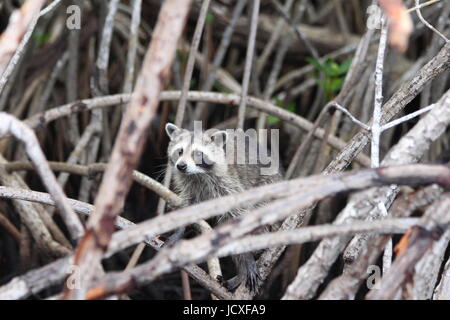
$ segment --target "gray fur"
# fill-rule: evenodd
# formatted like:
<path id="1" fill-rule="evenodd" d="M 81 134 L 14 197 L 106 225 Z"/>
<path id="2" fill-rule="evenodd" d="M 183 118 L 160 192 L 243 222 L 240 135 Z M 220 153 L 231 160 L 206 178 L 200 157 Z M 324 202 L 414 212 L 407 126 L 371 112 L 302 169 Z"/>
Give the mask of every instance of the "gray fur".
<path id="1" fill-rule="evenodd" d="M 193 132 L 178 128 L 168 123 L 166 128 L 170 141 L 168 148 L 169 164 L 173 169 L 173 186 L 175 191 L 184 201 L 184 207 L 207 200 L 241 192 L 253 187 L 281 180 L 281 172 L 274 175 L 260 175 L 261 164 L 245 164 L 225 163 L 225 146 L 234 138 L 227 135 L 225 131 L 203 132 L 201 136 L 194 139 Z M 252 290 L 256 288 L 258 274 L 255 261 L 252 252 L 232 257 L 237 267 L 238 275 L 227 282 L 229 289 L 236 289 L 243 281 Z M 220 224 L 230 218 L 238 216 L 253 208 L 248 206 L 234 209 L 220 217 L 218 221 Z M 192 154 L 198 149 L 204 152 L 203 158 L 208 160 L 209 165 L 200 166 L 193 161 Z M 177 167 L 181 163 L 188 165 L 185 172 L 180 171 Z M 261 202 L 258 206 L 263 205 Z"/>

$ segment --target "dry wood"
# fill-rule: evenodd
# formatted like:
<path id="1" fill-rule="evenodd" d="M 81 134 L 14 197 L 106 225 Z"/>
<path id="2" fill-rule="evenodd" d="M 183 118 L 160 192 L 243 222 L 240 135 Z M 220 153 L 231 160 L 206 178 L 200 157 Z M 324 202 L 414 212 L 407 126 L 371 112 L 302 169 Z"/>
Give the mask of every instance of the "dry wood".
<path id="1" fill-rule="evenodd" d="M 402 163 L 408 163 L 417 162 L 430 147 L 431 142 L 439 138 L 444 131 L 446 127 L 450 122 L 450 117 L 448 105 L 448 100 L 450 96 L 450 92 L 440 100 L 440 108 L 434 110 L 428 114 L 406 135 L 402 138 L 396 146 L 392 148 L 381 164 L 382 165 L 392 165 Z M 328 239 L 319 244 L 315 252 L 304 265 L 300 268 L 295 280 L 288 289 L 285 298 L 311 298 L 315 293 L 318 287 L 322 282 L 327 272 L 346 245 L 351 237 L 344 237 Z M 388 209 L 398 192 L 398 188 L 385 187 L 379 189 L 369 190 L 357 195 L 347 204 L 345 209 L 338 216 L 335 223 L 341 223 L 346 220 L 363 219 L 370 215 L 374 216 L 378 211 L 378 204 L 381 200 Z M 355 240 L 360 248 L 364 242 L 360 243 Z"/>
<path id="2" fill-rule="evenodd" d="M 263 225 L 273 223 L 288 216 L 300 208 L 307 206 L 321 198 L 337 193 L 343 192 L 349 188 L 353 189 L 366 188 L 375 184 L 408 183 L 419 184 L 439 181 L 439 183 L 450 186 L 450 168 L 443 166 L 436 166 L 434 171 L 431 166 L 419 165 L 396 167 L 362 171 L 361 173 L 329 176 L 326 183 L 312 186 L 309 192 L 304 192 L 300 195 L 289 196 L 285 199 L 278 200 L 267 206 L 249 213 L 240 220 L 235 220 L 216 228 L 213 232 L 202 235 L 191 240 L 183 240 L 173 246 L 162 251 L 152 260 L 126 272 L 118 273 L 111 273 L 103 278 L 92 291 L 96 299 L 113 294 L 125 292 L 134 288 L 139 284 L 147 283 L 159 276 L 172 270 L 176 267 L 184 266 L 190 263 L 200 262 L 209 257 L 217 254 L 218 248 L 228 245 L 230 241 Z M 173 222 L 177 227 L 181 224 L 178 220 Z M 147 236 L 152 235 L 148 227 Z M 201 204 L 189 208 L 193 208 L 201 206 Z"/>
<path id="3" fill-rule="evenodd" d="M 0 41 L 0 74 L 3 79 L 3 74 L 11 58 L 16 51 L 29 26 L 31 25 L 33 29 L 39 15 L 39 11 L 44 4 L 45 0 L 29 0 L 25 2 L 21 8 L 12 13 L 8 27 L 1 36 Z"/>
<path id="4" fill-rule="evenodd" d="M 439 240 L 445 231 L 450 225 L 450 221 L 448 214 L 450 207 L 450 200 L 449 193 L 444 193 L 438 201 L 426 211 L 418 226 L 411 228 L 409 233 L 403 236 L 406 242 L 407 247 L 403 249 L 401 254 L 390 269 L 387 274 L 383 276 L 379 290 L 372 290 L 367 296 L 368 299 L 393 299 L 398 289 L 406 285 L 406 282 L 413 276 L 415 265 L 419 260 L 428 250 L 432 250 L 433 242 Z"/>
<path id="5" fill-rule="evenodd" d="M 142 147 L 145 141 L 146 132 L 154 115 L 159 99 L 160 93 L 168 80 L 170 65 L 175 54 L 176 45 L 181 34 L 190 5 L 190 0 L 182 1 L 170 0 L 165 2 L 159 14 L 158 22 L 155 31 L 155 35 L 148 50 L 142 71 L 139 77 L 128 109 L 122 122 L 117 140 L 113 149 L 109 166 L 105 173 L 95 204 L 96 210 L 87 223 L 86 234 L 77 248 L 74 264 L 80 267 L 81 282 L 80 290 L 67 290 L 64 298 L 84 298 L 87 288 L 94 277 L 92 265 L 99 264 L 102 254 L 106 249 L 113 231 L 115 220 L 123 204 L 124 198 L 131 182 L 131 175 L 142 152 Z"/>
<path id="6" fill-rule="evenodd" d="M 45 156 L 40 148 L 39 143 L 33 131 L 27 126 L 12 116 L 5 113 L 0 113 L 0 136 L 4 136 L 10 134 L 24 143 L 27 154 L 33 162 L 36 169 L 46 187 L 52 195 L 71 235 L 73 241 L 78 241 L 84 233 L 84 229 L 79 218 L 72 210 L 68 204 L 65 196 L 53 173 L 50 169 L 46 160 Z"/>
<path id="7" fill-rule="evenodd" d="M 44 126 L 48 123 L 57 119 L 74 113 L 97 108 L 101 108 L 125 103 L 130 100 L 130 95 L 112 95 L 99 98 L 83 100 L 79 102 L 64 105 L 33 116 L 24 122 L 32 128 L 40 128 Z M 248 106 L 264 112 L 278 117 L 283 120 L 293 124 L 306 131 L 312 131 L 314 125 L 304 118 L 274 105 L 254 97 L 248 97 Z M 204 92 L 190 91 L 188 95 L 188 100 L 195 101 L 215 102 L 227 105 L 233 107 L 237 106 L 240 99 L 239 95 L 231 94 L 226 94 L 211 92 Z M 178 100 L 181 94 L 180 91 L 162 91 L 160 98 L 161 101 L 172 100 Z M 333 136 L 329 136 L 327 141 L 330 145 L 338 149 L 345 146 L 344 142 Z M 356 160 L 366 167 L 370 167 L 370 160 L 367 156 L 356 156 Z M 318 128 L 311 134 L 320 139 L 324 137 L 324 129 Z"/>
<path id="8" fill-rule="evenodd" d="M 0 127 L 4 137 L 0 139 L 0 258 L 0 298 L 15 299 L 133 299 L 137 297 L 147 299 L 360 299 L 369 288 L 369 298 L 408 299 L 447 299 L 450 237 L 444 214 L 446 193 L 450 155 L 449 79 L 450 55 L 448 18 L 450 1 L 300 0 L 207 0 L 53 1 L 0 0 Z M 262 152 L 267 142 L 272 154 L 278 150 L 285 180 L 180 208 L 184 201 L 170 185 L 172 172 L 167 157 L 166 122 L 192 130 L 194 120 L 201 120 L 203 129 L 256 128 Z M 243 284 L 232 293 L 222 286 L 222 277 L 233 276 L 227 256 L 254 253 L 260 280 L 252 292 Z M 216 218 L 233 209 L 258 204 L 245 215 L 226 224 L 216 224 Z M 87 235 L 73 253 L 73 242 L 84 230 L 80 221 L 89 221 Z M 248 189 L 250 174 L 234 177 Z M 373 278 L 368 269 L 379 268 L 385 279 Z M 279 141 L 265 138 L 265 128 L 270 138 L 278 133 Z M 429 239 L 426 228 L 439 231 Z M 406 232 L 399 242 L 392 234 Z M 182 240 L 173 242 L 173 238 L 182 231 Z M 220 188 L 222 176 L 213 182 Z M 381 165 L 382 169 L 365 171 Z"/>
<path id="9" fill-rule="evenodd" d="M 34 270 L 24 275 L 13 279 L 3 286 L 0 286 L 0 299 L 21 299 L 37 293 L 43 289 L 62 282 L 68 275 L 74 272 L 73 265 L 73 255 L 58 260 L 39 269 Z M 200 268 L 194 265 L 183 268 L 190 274 L 190 276 L 204 286 L 216 296 L 222 299 L 231 299 L 231 294 L 219 283 Z M 54 206 L 55 203 L 48 194 L 15 188 L 0 187 L 0 197 L 36 202 Z M 69 199 L 69 203 L 75 211 L 86 216 L 90 216 L 94 210 L 94 206 L 75 200 Z M 164 243 L 160 240 L 156 238 L 148 238 L 143 241 L 155 249 L 160 249 Z M 123 218 L 119 217 L 116 221 L 116 228 L 123 229 L 133 226 L 133 223 Z M 27 203 L 22 201 L 19 203 Z"/>

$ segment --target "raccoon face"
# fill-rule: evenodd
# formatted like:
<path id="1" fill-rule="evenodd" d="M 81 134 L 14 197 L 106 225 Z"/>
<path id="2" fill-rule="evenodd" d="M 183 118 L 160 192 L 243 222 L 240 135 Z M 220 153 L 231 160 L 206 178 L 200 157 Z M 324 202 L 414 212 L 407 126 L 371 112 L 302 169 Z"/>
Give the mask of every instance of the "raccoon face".
<path id="1" fill-rule="evenodd" d="M 165 128 L 170 141 L 168 149 L 168 155 L 170 164 L 181 174 L 191 175 L 196 174 L 217 174 L 226 170 L 226 161 L 224 147 L 227 137 L 226 131 L 217 131 L 209 130 L 195 136 L 193 132 L 176 127 L 174 124 L 168 123 Z"/>

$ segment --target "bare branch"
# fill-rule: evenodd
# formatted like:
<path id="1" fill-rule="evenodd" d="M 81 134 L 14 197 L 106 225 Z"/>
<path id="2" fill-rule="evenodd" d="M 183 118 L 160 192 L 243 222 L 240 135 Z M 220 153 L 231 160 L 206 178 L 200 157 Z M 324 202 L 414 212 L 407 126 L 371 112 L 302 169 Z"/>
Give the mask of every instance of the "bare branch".
<path id="1" fill-rule="evenodd" d="M 382 126 L 395 116 L 399 112 L 420 93 L 429 82 L 450 68 L 450 44 L 446 44 L 435 57 L 430 60 L 426 65 L 421 68 L 411 80 L 401 86 L 383 106 L 381 122 Z M 355 156 L 359 154 L 369 141 L 369 133 L 364 130 L 356 134 L 347 145 L 345 149 L 339 153 L 326 169 L 325 172 L 329 173 L 343 170 L 351 163 Z"/>
<path id="2" fill-rule="evenodd" d="M 73 255 L 68 257 L 62 258 L 48 265 L 30 272 L 22 276 L 15 278 L 5 285 L 0 287 L 0 299 L 21 299 L 37 293 L 43 289 L 62 282 L 67 275 L 72 272 L 73 262 Z M 216 296 L 222 299 L 230 300 L 233 296 L 215 280 L 197 266 L 193 265 L 184 268 L 191 276 L 194 279 L 210 291 Z M 0 197 L 4 198 L 17 199 L 41 203 L 54 206 L 55 204 L 49 194 L 21 189 L 2 187 L 0 185 Z M 75 200 L 69 199 L 69 203 L 75 211 L 86 216 L 91 215 L 94 210 L 94 206 Z M 116 227 L 120 229 L 127 229 L 135 224 L 119 216 L 116 222 Z M 156 238 L 146 238 L 143 242 L 158 250 L 163 246 L 163 242 Z"/>
<path id="3" fill-rule="evenodd" d="M 439 107 L 435 108 L 417 123 L 415 127 L 408 132 L 390 151 L 383 161 L 381 165 L 397 165 L 401 163 L 410 163 L 417 162 L 429 148 L 432 142 L 441 136 L 445 129 L 450 123 L 450 109 L 448 108 L 450 101 L 450 91 L 439 101 Z M 300 268 L 295 279 L 288 288 L 284 298 L 288 299 L 299 298 L 305 299 L 310 298 L 314 295 L 319 285 L 321 284 L 335 260 L 351 238 L 344 236 L 343 237 L 327 239 L 321 242 L 307 262 Z M 348 203 L 343 211 L 336 218 L 335 223 L 356 219 L 364 219 L 369 215 L 374 216 L 378 211 L 377 205 L 381 200 L 388 209 L 398 192 L 398 188 L 385 187 L 381 188 L 365 191 L 355 197 Z"/>
<path id="4" fill-rule="evenodd" d="M 64 105 L 33 116 L 24 122 L 33 128 L 39 128 L 50 122 L 73 113 L 96 108 L 102 108 L 125 103 L 130 100 L 130 96 L 125 94 L 121 95 L 113 95 L 97 98 L 84 100 L 71 104 Z M 252 97 L 248 97 L 247 104 L 251 107 L 277 117 L 294 125 L 306 131 L 310 131 L 315 126 L 304 118 L 291 112 L 278 107 L 268 102 Z M 188 91 L 188 100 L 193 101 L 215 102 L 230 106 L 237 106 L 240 99 L 240 95 L 209 92 Z M 163 91 L 160 96 L 160 101 L 177 100 L 181 95 L 180 91 Z M 327 141 L 330 145 L 339 150 L 345 146 L 345 142 L 333 136 L 329 136 Z M 359 155 L 355 159 L 366 167 L 370 167 L 370 160 L 367 156 Z M 320 139 L 324 138 L 324 129 L 318 128 L 311 134 Z"/>
<path id="5" fill-rule="evenodd" d="M 245 64 L 245 68 L 243 77 L 242 82 L 242 89 L 238 113 L 238 123 L 237 127 L 243 130 L 244 126 L 245 115 L 247 103 L 247 97 L 251 74 L 252 67 L 253 63 L 255 44 L 258 22 L 258 18 L 260 6 L 260 0 L 254 0 L 252 4 L 252 14 L 250 24 L 250 30 L 247 49 Z"/>
<path id="6" fill-rule="evenodd" d="M 420 0 L 415 0 L 415 11 L 420 20 L 431 30 L 444 40 L 447 44 L 449 41 L 450 40 L 446 37 L 429 23 L 422 15 L 421 11 L 420 10 Z"/>
<path id="7" fill-rule="evenodd" d="M 382 132 L 389 129 L 394 127 L 400 124 L 408 121 L 420 115 L 429 111 L 434 108 L 437 104 L 433 104 L 428 106 L 417 111 L 390 122 L 386 124 L 381 127 L 381 132 Z"/>
<path id="8" fill-rule="evenodd" d="M 380 157 L 379 153 L 380 149 L 380 144 L 381 127 L 380 123 L 381 119 L 381 108 L 383 101 L 382 84 L 383 86 L 383 73 L 384 61 L 387 39 L 387 24 L 385 19 L 383 15 L 382 19 L 382 23 L 381 34 L 378 51 L 375 72 L 375 96 L 374 103 L 373 120 L 371 130 L 372 137 L 371 144 L 371 167 L 379 167 Z"/>
<path id="9" fill-rule="evenodd" d="M 450 298 L 450 258 L 445 265 L 442 276 L 441 280 L 435 291 L 433 298 L 433 299 L 438 300 L 449 300 Z"/>
<path id="10" fill-rule="evenodd" d="M 80 220 L 69 205 L 63 191 L 49 167 L 44 154 L 41 149 L 38 141 L 33 131 L 26 125 L 9 114 L 4 113 L 0 113 L 0 136 L 4 136 L 8 134 L 12 134 L 16 138 L 20 140 L 25 146 L 28 155 L 33 162 L 44 184 L 50 193 L 54 198 L 73 240 L 78 241 L 84 233 L 83 227 Z"/>
<path id="11" fill-rule="evenodd" d="M 325 225 L 306 227 L 295 230 L 287 230 L 257 235 L 250 235 L 234 241 L 220 248 L 217 252 L 217 256 L 221 257 L 236 254 L 255 251 L 272 247 L 315 241 L 328 237 L 338 236 L 344 234 L 354 234 L 366 232 L 379 234 L 403 233 L 409 228 L 417 224 L 417 218 L 409 218 L 407 219 L 389 219 L 371 222 L 353 222 L 349 224 L 335 225 Z"/>
<path id="12" fill-rule="evenodd" d="M 159 95 L 168 79 L 170 67 L 175 54 L 177 43 L 182 31 L 190 5 L 190 0 L 169 0 L 164 2 L 160 12 L 152 41 L 147 53 L 129 108 L 124 118 L 115 144 L 112 152 L 110 164 L 104 175 L 95 204 L 96 210 L 88 221 L 86 234 L 77 248 L 75 263 L 80 267 L 81 281 L 81 290 L 66 290 L 64 299 L 76 298 L 81 299 L 85 297 L 86 289 L 94 277 L 92 265 L 98 265 L 102 255 L 108 246 L 114 227 L 114 222 L 122 206 L 127 191 L 131 183 L 131 175 L 141 154 L 148 128 L 156 110 L 159 100 Z"/>
<path id="13" fill-rule="evenodd" d="M 175 208 L 181 206 L 181 199 L 174 193 L 155 180 L 144 174 L 138 171 L 134 170 L 132 174 L 134 181 L 154 192 L 167 201 Z M 86 166 L 69 163 L 57 162 L 48 162 L 50 168 L 54 171 L 65 172 L 79 175 L 87 177 L 91 177 L 96 173 L 104 172 L 107 167 L 107 163 L 94 163 Z M 9 171 L 31 170 L 35 170 L 34 166 L 28 162 L 11 162 L 4 165 L 5 169 Z"/>
<path id="14" fill-rule="evenodd" d="M 364 245 L 364 249 L 369 254 L 359 255 L 357 259 L 353 257 L 349 262 L 346 256 L 343 257 L 346 262 L 345 271 L 338 277 L 333 280 L 319 297 L 319 299 L 335 300 L 354 299 L 360 285 L 367 277 L 367 271 L 369 266 L 375 264 L 378 257 L 382 251 L 386 246 L 390 237 L 386 236 L 376 236 L 370 238 Z M 442 194 L 442 189 L 435 185 L 431 185 L 413 193 L 406 194 L 396 200 L 391 208 L 390 213 L 390 217 L 405 217 L 409 216 L 416 210 L 432 203 Z"/>
<path id="15" fill-rule="evenodd" d="M 310 190 L 281 199 L 248 213 L 240 219 L 231 221 L 216 228 L 213 232 L 207 233 L 190 240 L 183 240 L 177 243 L 172 247 L 160 251 L 154 259 L 131 270 L 120 274 L 109 274 L 96 285 L 92 292 L 101 292 L 96 298 L 131 289 L 135 287 L 137 281 L 142 284 L 150 282 L 157 277 L 174 269 L 174 268 L 201 261 L 215 255 L 218 249 L 228 244 L 233 240 L 263 225 L 271 224 L 292 214 L 299 209 L 309 205 L 321 198 L 353 189 L 366 188 L 374 184 L 409 183 L 418 184 L 438 180 L 447 185 L 450 180 L 450 168 L 441 166 L 414 165 L 409 166 L 386 168 L 371 170 L 365 170 L 358 173 L 323 177 L 327 182 L 323 184 L 316 184 L 311 186 Z M 196 205 L 185 209 L 187 210 L 232 197 L 228 196 Z M 151 229 L 147 228 L 147 236 L 151 236 Z M 276 185 L 288 184 L 290 182 L 283 182 Z M 210 212 L 200 212 L 202 216 Z M 248 190 L 241 195 L 249 194 Z M 167 218 L 174 213 L 164 216 Z M 114 250 L 112 245 L 109 250 Z M 122 245 L 124 241 L 118 241 Z"/>
<path id="16" fill-rule="evenodd" d="M 429 208 L 421 219 L 418 226 L 411 228 L 409 233 L 405 234 L 402 240 L 406 243 L 406 248 L 402 248 L 402 251 L 386 275 L 383 276 L 379 290 L 373 290 L 365 297 L 368 299 L 392 299 L 396 293 L 410 277 L 416 263 L 427 251 L 431 249 L 433 242 L 439 240 L 443 233 L 450 225 L 450 221 L 448 214 L 450 207 L 450 200 L 449 193 L 444 193 L 440 200 Z"/>
<path id="17" fill-rule="evenodd" d="M 175 117 L 175 125 L 178 127 L 182 127 L 185 114 L 186 105 L 187 101 L 187 97 L 191 82 L 195 61 L 195 56 L 198 52 L 198 49 L 202 35 L 210 2 L 210 0 L 204 0 L 202 5 L 194 33 L 192 43 L 189 50 L 189 54 L 185 72 L 183 82 L 180 99 L 179 100 Z M 164 186 L 169 188 L 172 178 L 172 172 L 171 168 L 167 165 L 168 169 L 166 171 L 164 179 Z M 157 210 L 157 214 L 163 214 L 165 209 L 165 203 L 163 199 L 160 199 Z"/>
<path id="18" fill-rule="evenodd" d="M 44 0 L 28 0 L 21 8 L 13 12 L 10 18 L 9 25 L 2 35 L 0 41 L 0 73 L 1 77 L 0 82 L 0 93 L 2 92 L 5 85 L 15 66 L 20 58 L 24 48 L 31 36 L 37 23 L 37 21 L 40 16 L 39 11 L 46 1 Z"/>

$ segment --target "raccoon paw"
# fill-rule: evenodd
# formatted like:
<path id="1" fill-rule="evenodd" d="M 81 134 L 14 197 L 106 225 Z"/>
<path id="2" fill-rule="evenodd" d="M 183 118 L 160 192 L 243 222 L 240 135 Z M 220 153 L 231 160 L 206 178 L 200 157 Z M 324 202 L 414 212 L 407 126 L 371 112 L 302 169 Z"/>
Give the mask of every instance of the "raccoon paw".
<path id="1" fill-rule="evenodd" d="M 257 293 L 259 281 L 262 280 L 261 277 L 258 272 L 254 273 L 255 272 L 251 272 L 247 275 L 246 279 L 242 279 L 242 277 L 238 276 L 236 276 L 228 280 L 224 280 L 223 277 L 218 277 L 217 280 L 226 288 L 230 291 L 233 292 L 243 283 L 245 284 L 246 288 L 248 288 L 251 292 L 256 293 Z"/>
<path id="2" fill-rule="evenodd" d="M 245 283 L 246 287 L 252 292 L 257 294 L 259 281 L 262 281 L 262 279 L 257 269 L 256 265 L 253 265 L 252 267 L 247 270 L 247 274 Z"/>
<path id="3" fill-rule="evenodd" d="M 230 291 L 233 292 L 236 290 L 243 281 L 243 280 L 240 276 L 236 276 L 228 280 L 224 280 L 221 276 L 222 284 L 222 285 Z"/>

